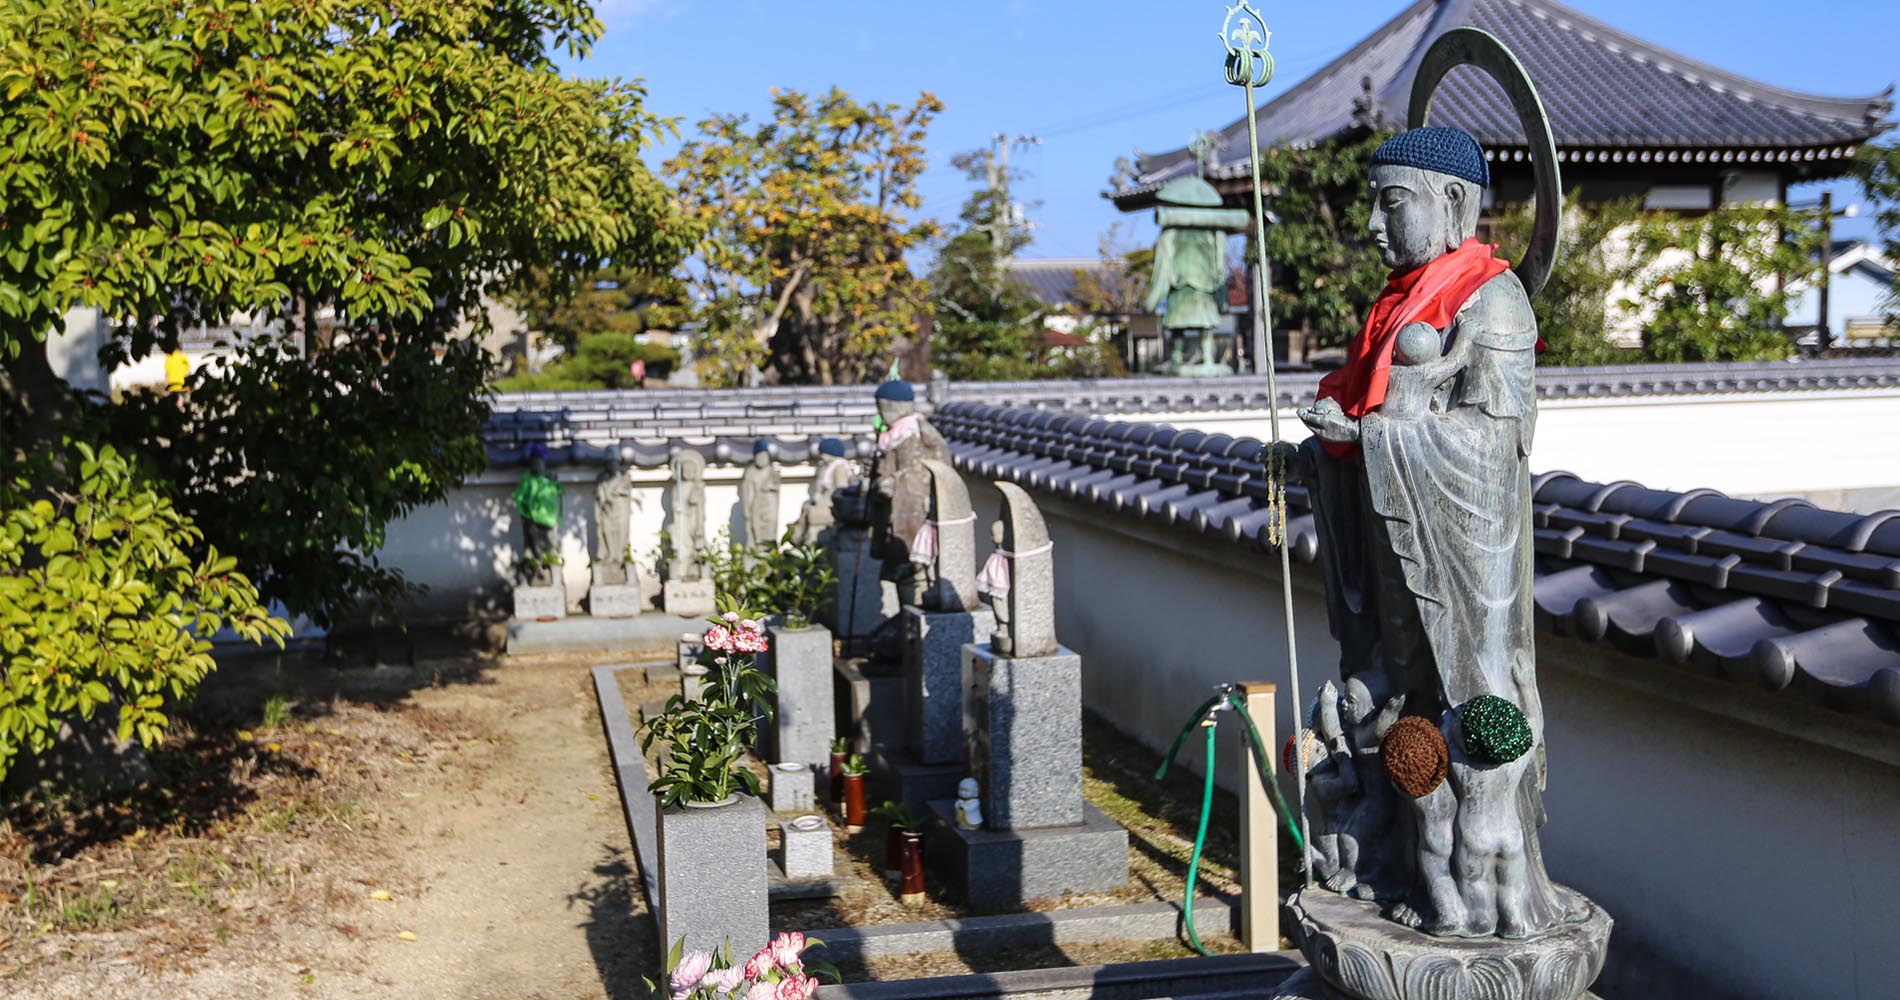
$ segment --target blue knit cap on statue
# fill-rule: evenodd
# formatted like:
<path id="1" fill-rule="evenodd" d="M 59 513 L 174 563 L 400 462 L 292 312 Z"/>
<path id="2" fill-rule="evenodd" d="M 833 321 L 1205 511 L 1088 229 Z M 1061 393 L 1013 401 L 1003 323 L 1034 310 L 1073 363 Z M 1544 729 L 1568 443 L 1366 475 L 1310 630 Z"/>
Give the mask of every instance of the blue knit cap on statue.
<path id="1" fill-rule="evenodd" d="M 845 457 L 845 446 L 843 441 L 834 437 L 828 437 L 821 440 L 819 447 L 819 451 L 821 455 Z"/>
<path id="2" fill-rule="evenodd" d="M 1400 133 L 1389 139 L 1376 149 L 1370 161 L 1371 165 L 1393 165 L 1408 166 L 1454 176 L 1487 188 L 1489 184 L 1489 170 L 1481 147 L 1475 139 L 1460 129 L 1440 126 L 1426 126 Z"/>
<path id="3" fill-rule="evenodd" d="M 875 392 L 875 399 L 907 402 L 914 401 L 915 397 L 914 389 L 908 382 L 901 380 L 890 380 L 879 384 Z"/>
<path id="4" fill-rule="evenodd" d="M 765 438 L 759 438 L 754 441 L 752 448 L 752 453 L 756 454 L 764 452 L 769 453 L 771 448 L 771 444 L 769 440 Z"/>

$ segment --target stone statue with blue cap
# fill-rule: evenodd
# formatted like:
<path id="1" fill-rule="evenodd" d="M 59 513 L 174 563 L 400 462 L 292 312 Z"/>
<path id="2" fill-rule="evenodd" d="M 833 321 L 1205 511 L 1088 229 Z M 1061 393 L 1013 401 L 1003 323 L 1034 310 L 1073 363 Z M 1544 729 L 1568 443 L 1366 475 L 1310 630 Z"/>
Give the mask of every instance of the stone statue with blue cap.
<path id="1" fill-rule="evenodd" d="M 856 466 L 846 457 L 846 444 L 837 437 L 826 437 L 820 441 L 817 467 L 810 485 L 807 498 L 794 525 L 794 539 L 798 545 L 826 545 L 835 519 L 832 500 L 835 493 L 853 484 L 857 478 Z"/>
<path id="2" fill-rule="evenodd" d="M 877 449 L 873 460 L 869 500 L 872 531 L 871 552 L 882 561 L 882 577 L 896 584 L 901 604 L 921 605 L 924 579 L 914 558 L 913 547 L 927 527 L 932 478 L 926 461 L 950 462 L 947 443 L 918 410 L 913 386 L 899 378 L 882 382 L 875 392 L 877 411 Z"/>

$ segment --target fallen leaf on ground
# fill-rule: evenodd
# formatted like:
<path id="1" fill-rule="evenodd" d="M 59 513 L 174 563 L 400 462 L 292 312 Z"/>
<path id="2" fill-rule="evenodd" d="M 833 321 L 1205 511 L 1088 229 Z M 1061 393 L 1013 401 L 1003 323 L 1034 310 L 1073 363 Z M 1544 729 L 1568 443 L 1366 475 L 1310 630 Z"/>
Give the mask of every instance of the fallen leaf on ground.
<path id="1" fill-rule="evenodd" d="M 380 889 L 369 892 L 369 899 L 380 901 L 393 901 L 393 896 L 389 891 Z"/>
<path id="2" fill-rule="evenodd" d="M 409 941 L 413 941 L 417 940 L 417 936 L 412 932 L 407 930 L 403 930 L 398 932 L 396 936 L 402 940 Z"/>

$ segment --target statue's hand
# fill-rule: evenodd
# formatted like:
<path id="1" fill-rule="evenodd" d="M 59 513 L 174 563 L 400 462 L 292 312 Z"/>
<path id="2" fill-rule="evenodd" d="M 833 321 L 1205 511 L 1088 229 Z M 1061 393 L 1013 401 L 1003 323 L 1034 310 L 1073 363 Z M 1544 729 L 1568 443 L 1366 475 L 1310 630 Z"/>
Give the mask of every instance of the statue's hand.
<path id="1" fill-rule="evenodd" d="M 1296 411 L 1301 420 L 1322 440 L 1340 443 L 1353 443 L 1360 439 L 1359 421 L 1345 414 L 1336 400 L 1328 398 L 1320 400 L 1310 407 L 1301 408 Z"/>
<path id="2" fill-rule="evenodd" d="M 1296 444 L 1283 441 L 1269 444 L 1265 459 L 1270 470 L 1277 470 L 1288 484 L 1303 484 L 1311 483 L 1314 473 L 1311 457 Z"/>

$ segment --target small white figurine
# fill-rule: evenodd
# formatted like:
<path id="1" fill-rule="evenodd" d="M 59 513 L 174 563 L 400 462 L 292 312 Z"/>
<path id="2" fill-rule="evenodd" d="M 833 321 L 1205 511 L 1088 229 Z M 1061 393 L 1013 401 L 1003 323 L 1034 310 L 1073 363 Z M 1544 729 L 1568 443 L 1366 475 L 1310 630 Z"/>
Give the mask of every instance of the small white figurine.
<path id="1" fill-rule="evenodd" d="M 977 780 L 973 777 L 965 777 L 959 784 L 955 818 L 959 828 L 969 830 L 979 829 L 984 825 L 979 798 L 980 790 Z"/>

